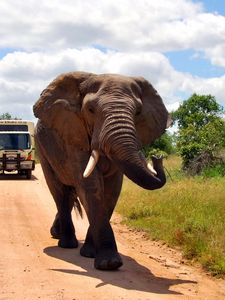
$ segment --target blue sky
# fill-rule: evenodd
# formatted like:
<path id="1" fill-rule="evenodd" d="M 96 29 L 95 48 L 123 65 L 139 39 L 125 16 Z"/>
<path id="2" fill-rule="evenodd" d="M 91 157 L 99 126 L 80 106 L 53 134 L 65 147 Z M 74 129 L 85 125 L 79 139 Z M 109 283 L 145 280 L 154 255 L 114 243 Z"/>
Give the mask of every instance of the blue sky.
<path id="1" fill-rule="evenodd" d="M 7 55 L 7 54 L 12 53 L 16 51 L 19 51 L 19 49 L 7 48 L 0 48 L 0 59 Z"/>
<path id="2" fill-rule="evenodd" d="M 203 1 L 189 0 L 159 0 L 155 1 L 137 0 L 94 0 L 79 1 L 75 0 L 50 0 L 42 1 L 30 0 L 26 2 L 14 0 L 0 0 L 0 113 L 8 112 L 15 116 L 27 119 L 34 119 L 32 107 L 46 85 L 60 73 L 79 70 L 97 73 L 117 73 L 134 76 L 143 76 L 152 83 L 162 97 L 169 110 L 174 110 L 185 100 L 194 93 L 214 95 L 220 104 L 225 105 L 225 6 L 224 1 L 207 0 Z"/>
<path id="3" fill-rule="evenodd" d="M 201 2 L 204 4 L 205 9 L 209 12 L 216 12 L 222 15 L 225 15 L 225 4 L 223 0 L 205 0 Z M 197 2 L 199 1 L 194 1 Z"/>
<path id="4" fill-rule="evenodd" d="M 225 73 L 225 67 L 221 67 L 212 65 L 204 56 L 205 55 L 201 52 L 196 52 L 191 49 L 187 49 L 189 50 L 185 50 L 166 52 L 165 54 L 168 58 L 176 70 L 183 72 L 191 73 L 193 75 L 199 76 L 205 78 L 215 77 L 224 75 Z"/>
<path id="5" fill-rule="evenodd" d="M 191 74 L 203 77 L 208 78 L 215 76 L 221 76 L 225 74 L 225 67 L 214 66 L 204 57 L 204 53 L 200 52 L 196 52 L 192 49 L 188 49 L 183 51 L 174 51 L 165 53 L 168 58 L 173 66 L 178 70 L 184 72 L 190 72 Z M 203 4 L 205 11 L 212 13 L 217 13 L 221 15 L 225 16 L 225 2 L 222 0 L 206 0 L 202 1 L 192 1 L 196 3 L 201 2 Z"/>

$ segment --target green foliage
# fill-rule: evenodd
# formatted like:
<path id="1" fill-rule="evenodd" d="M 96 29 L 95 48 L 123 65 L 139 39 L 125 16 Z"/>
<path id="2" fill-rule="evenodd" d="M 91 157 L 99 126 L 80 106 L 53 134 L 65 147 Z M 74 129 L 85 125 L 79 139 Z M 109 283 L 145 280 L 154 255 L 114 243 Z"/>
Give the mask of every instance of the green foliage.
<path id="1" fill-rule="evenodd" d="M 150 159 L 152 155 L 167 157 L 170 154 L 175 153 L 175 149 L 173 141 L 173 136 L 167 132 L 165 132 L 161 137 L 154 141 L 154 143 L 150 145 L 143 147 L 143 152 L 146 158 Z"/>
<path id="2" fill-rule="evenodd" d="M 20 118 L 15 117 L 11 117 L 13 116 L 7 112 L 0 115 L 0 120 L 20 120 Z"/>
<path id="3" fill-rule="evenodd" d="M 4 114 L 0 115 L 0 120 L 11 120 L 12 118 L 12 117 L 8 112 L 6 113 L 2 113 Z"/>
<path id="4" fill-rule="evenodd" d="M 201 128 L 207 124 L 215 118 L 218 118 L 218 114 L 222 113 L 223 109 L 217 102 L 214 96 L 210 95 L 201 95 L 193 94 L 190 98 L 185 101 L 180 106 L 177 111 L 173 112 L 172 115 L 173 120 L 178 120 L 178 126 L 180 129 L 187 128 L 191 124 L 197 129 Z"/>
<path id="5" fill-rule="evenodd" d="M 173 119 L 178 122 L 179 131 L 177 139 L 177 148 L 183 160 L 183 168 L 194 174 L 192 167 L 198 160 L 198 168 L 195 168 L 196 172 L 200 174 L 204 168 L 212 166 L 214 167 L 218 160 L 218 155 L 222 148 L 225 147 L 225 120 L 220 116 L 223 112 L 222 108 L 216 101 L 215 97 L 208 95 L 198 95 L 194 94 L 180 106 L 177 111 L 173 113 Z M 202 159 L 207 157 L 207 161 Z"/>
<path id="6" fill-rule="evenodd" d="M 224 232 L 225 224 L 224 211 L 225 213 L 224 188 L 224 178 L 217 178 L 189 177 L 183 176 L 179 173 L 181 161 L 179 157 L 173 156 L 169 156 L 164 163 L 166 168 L 172 176 L 172 180 L 168 179 L 168 183 L 162 189 L 155 191 L 147 191 L 142 189 L 135 185 L 127 179 L 125 179 L 121 195 L 117 207 L 117 211 L 125 217 L 125 222 L 130 226 L 140 230 L 144 230 L 149 236 L 152 239 L 165 241 L 168 245 L 178 247 L 183 251 L 183 256 L 192 261 L 197 261 L 208 271 L 217 276 L 225 276 L 225 237 Z"/>
<path id="7" fill-rule="evenodd" d="M 218 163 L 213 166 L 204 168 L 201 174 L 203 176 L 208 178 L 212 178 L 221 177 L 225 176 L 225 167 L 224 163 L 220 162 L 222 163 Z"/>

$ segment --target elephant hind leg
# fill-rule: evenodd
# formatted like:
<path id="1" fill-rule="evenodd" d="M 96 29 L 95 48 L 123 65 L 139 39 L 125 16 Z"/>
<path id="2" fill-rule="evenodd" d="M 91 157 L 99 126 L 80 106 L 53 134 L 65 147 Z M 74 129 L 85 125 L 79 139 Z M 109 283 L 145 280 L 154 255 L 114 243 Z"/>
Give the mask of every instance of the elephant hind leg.
<path id="1" fill-rule="evenodd" d="M 60 225 L 58 212 L 55 217 L 54 221 L 50 229 L 50 232 L 53 238 L 58 239 L 60 239 Z"/>
<path id="2" fill-rule="evenodd" d="M 56 204 L 57 210 L 58 210 L 51 228 L 50 231 L 53 237 L 59 239 L 58 246 L 65 248 L 78 248 L 78 242 L 75 235 L 75 231 L 74 226 L 72 221 L 71 212 L 75 202 L 76 200 L 77 202 L 75 190 L 71 187 L 63 184 L 58 178 L 54 171 L 50 165 L 47 160 L 40 155 L 40 157 L 42 164 L 43 171 L 46 179 L 47 184 Z"/>

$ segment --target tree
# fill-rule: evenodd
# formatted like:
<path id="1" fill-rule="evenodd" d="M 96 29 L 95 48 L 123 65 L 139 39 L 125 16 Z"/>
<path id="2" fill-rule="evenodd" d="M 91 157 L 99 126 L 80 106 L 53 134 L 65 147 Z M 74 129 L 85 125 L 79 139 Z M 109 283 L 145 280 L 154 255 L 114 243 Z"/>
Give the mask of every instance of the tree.
<path id="1" fill-rule="evenodd" d="M 218 156 L 220 151 L 225 145 L 225 121 L 222 117 L 223 112 L 224 114 L 223 108 L 219 105 L 214 97 L 210 95 L 200 95 L 194 94 L 188 99 L 173 113 L 173 119 L 177 121 L 179 130 L 177 140 L 177 147 L 183 160 L 183 168 L 193 174 L 200 173 L 204 168 L 212 166 L 219 161 Z"/>
<path id="2" fill-rule="evenodd" d="M 1 116 L 0 114 L 0 120 L 13 120 L 11 119 L 15 120 L 19 120 L 21 119 L 16 117 L 12 117 L 12 115 L 7 112 L 5 114 L 4 112 Z"/>
<path id="3" fill-rule="evenodd" d="M 6 113 L 2 113 L 4 114 L 0 115 L 0 119 L 3 120 L 11 120 L 12 118 L 12 117 L 8 112 Z"/>
<path id="4" fill-rule="evenodd" d="M 187 128 L 191 123 L 197 129 L 201 128 L 209 122 L 215 119 L 217 119 L 219 114 L 223 113 L 223 109 L 217 102 L 214 96 L 210 95 L 201 95 L 193 94 L 188 100 L 184 101 L 182 105 L 178 109 L 178 110 L 173 113 L 173 119 L 178 121 L 178 126 L 180 129 Z"/>

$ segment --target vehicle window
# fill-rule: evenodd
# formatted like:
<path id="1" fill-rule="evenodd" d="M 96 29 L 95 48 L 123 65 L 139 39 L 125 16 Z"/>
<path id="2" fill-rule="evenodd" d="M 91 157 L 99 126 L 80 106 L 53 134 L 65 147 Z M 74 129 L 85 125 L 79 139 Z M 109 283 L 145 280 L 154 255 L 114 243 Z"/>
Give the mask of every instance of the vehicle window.
<path id="1" fill-rule="evenodd" d="M 19 150 L 30 149 L 30 141 L 29 134 L 15 134 L 17 133 L 9 134 L 1 134 L 0 132 L 0 150 Z"/>
<path id="2" fill-rule="evenodd" d="M 28 125 L 12 124 L 0 124 L 0 131 L 28 131 Z"/>

